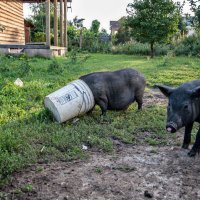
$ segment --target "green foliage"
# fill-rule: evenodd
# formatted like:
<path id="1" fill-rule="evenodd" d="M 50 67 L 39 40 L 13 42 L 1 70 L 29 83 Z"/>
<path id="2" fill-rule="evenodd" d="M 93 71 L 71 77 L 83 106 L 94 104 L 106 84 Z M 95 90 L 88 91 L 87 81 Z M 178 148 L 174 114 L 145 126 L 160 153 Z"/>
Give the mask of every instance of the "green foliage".
<path id="1" fill-rule="evenodd" d="M 8 200 L 8 195 L 6 193 L 2 192 L 0 192 L 0 199 L 3 200 Z"/>
<path id="2" fill-rule="evenodd" d="M 46 34 L 43 32 L 36 32 L 34 35 L 33 42 L 46 42 Z M 51 40 L 51 44 L 55 43 L 54 42 L 54 36 L 51 32 L 50 36 Z"/>
<path id="3" fill-rule="evenodd" d="M 60 65 L 59 64 L 57 60 L 55 59 L 53 60 L 52 61 L 49 65 L 48 68 L 48 72 L 50 73 L 57 74 L 61 74 L 64 70 L 62 66 Z"/>
<path id="4" fill-rule="evenodd" d="M 74 26 L 70 25 L 70 27 L 69 25 L 67 30 L 68 38 L 68 50 L 70 51 L 74 48 L 79 46 L 79 37 L 78 37 L 76 28 Z"/>
<path id="5" fill-rule="evenodd" d="M 69 57 L 70 57 L 72 63 L 76 63 L 77 61 L 77 56 L 78 52 L 77 49 L 73 49 L 70 53 Z"/>
<path id="6" fill-rule="evenodd" d="M 45 42 L 46 40 L 46 36 L 44 32 L 36 32 L 34 36 L 34 42 Z"/>
<path id="7" fill-rule="evenodd" d="M 27 55 L 23 55 L 19 57 L 17 57 L 20 61 L 21 62 L 16 62 L 16 58 L 12 56 L 8 55 L 9 56 L 1 56 L 0 54 L 0 76 L 1 78 L 1 73 L 5 74 L 4 75 L 4 77 L 22 77 L 26 76 L 31 75 L 32 70 L 30 65 L 29 60 L 26 56 Z"/>
<path id="8" fill-rule="evenodd" d="M 87 151 L 82 150 L 82 145 L 97 149 L 104 151 L 112 151 L 113 147 L 113 143 L 112 138 L 114 137 L 124 143 L 137 144 L 141 143 L 157 145 L 164 145 L 168 140 L 169 135 L 165 134 L 166 106 L 152 104 L 144 107 L 143 112 L 137 112 L 137 108 L 136 104 L 131 105 L 127 111 L 116 112 L 112 111 L 108 111 L 108 124 L 100 124 L 100 110 L 97 106 L 91 114 L 82 116 L 78 122 L 74 124 L 70 121 L 63 124 L 59 124 L 55 122 L 52 116 L 44 107 L 44 97 L 54 91 L 64 86 L 71 81 L 78 79 L 82 75 L 98 71 L 102 71 L 115 70 L 127 67 L 135 68 L 144 74 L 147 80 L 148 86 L 152 86 L 157 83 L 161 83 L 169 85 L 176 86 L 186 81 L 199 78 L 200 66 L 200 59 L 191 57 L 159 57 L 149 60 L 145 57 L 122 55 L 94 54 L 85 62 L 79 62 L 81 54 L 77 52 L 77 62 L 72 64 L 70 58 L 59 58 L 55 61 L 49 59 L 35 58 L 28 59 L 28 62 L 31 67 L 31 73 L 23 77 L 24 87 L 18 87 L 13 84 L 19 74 L 19 66 L 28 58 L 24 57 L 18 58 L 9 56 L 9 57 L 0 56 L 0 69 L 5 68 L 0 74 L 0 182 L 14 172 L 23 168 L 39 159 L 45 162 L 50 162 L 56 160 L 68 161 L 74 159 L 84 159 L 87 155 Z M 63 69 L 63 73 L 47 73 L 51 64 L 56 70 L 58 66 Z M 31 185 L 25 185 L 26 190 L 32 190 Z M 5 194 L 0 193 L 1 197 Z M 170 141 L 174 141 L 173 137 Z"/>
<path id="9" fill-rule="evenodd" d="M 90 55 L 86 53 L 80 53 L 80 50 L 76 48 L 75 48 L 73 49 L 72 49 L 69 55 L 69 59 L 70 58 L 72 64 L 81 63 L 83 64 L 84 63 L 90 58 Z"/>
<path id="10" fill-rule="evenodd" d="M 190 7 L 193 13 L 194 13 L 194 17 L 193 21 L 195 28 L 196 26 L 197 31 L 200 31 L 200 4 L 199 0 L 186 0 L 190 3 Z"/>
<path id="11" fill-rule="evenodd" d="M 29 75 L 31 72 L 31 67 L 28 60 L 27 59 L 23 61 L 19 64 L 19 70 L 20 68 L 19 74 L 21 77 Z"/>
<path id="12" fill-rule="evenodd" d="M 78 29 L 84 28 L 83 27 L 83 23 L 84 19 L 82 18 L 78 18 L 78 16 L 74 16 L 76 17 L 73 19 L 73 25 Z"/>
<path id="13" fill-rule="evenodd" d="M 92 32 L 97 34 L 99 31 L 100 26 L 100 22 L 97 20 L 93 20 L 92 23 L 90 30 Z"/>
<path id="14" fill-rule="evenodd" d="M 134 2 L 129 4 L 127 9 L 129 15 L 127 20 L 127 24 L 131 30 L 131 34 L 133 35 L 134 39 L 143 43 L 149 43 L 151 46 L 151 58 L 154 54 L 154 44 L 162 42 L 168 42 L 170 37 L 177 32 L 178 25 L 179 19 L 179 12 L 177 7 L 172 0 L 165 0 L 167 1 L 159 0 L 135 0 Z"/>
<path id="15" fill-rule="evenodd" d="M 200 56 L 200 36 L 193 35 L 188 37 L 187 37 L 178 44 L 175 47 L 174 51 L 176 55 L 180 55 L 195 56 Z"/>
<path id="16" fill-rule="evenodd" d="M 30 19 L 25 19 L 27 20 L 34 25 L 34 29 L 31 30 L 31 41 L 36 42 L 43 42 L 47 41 L 45 39 L 46 20 L 45 3 L 41 3 L 41 2 L 39 3 L 33 3 L 30 5 L 31 11 L 33 14 Z M 50 11 L 50 17 L 51 25 L 50 23 L 51 37 L 51 44 L 53 44 L 54 36 L 53 36 L 54 18 L 54 11 L 53 4 L 51 4 Z M 59 24 L 60 19 L 58 17 L 58 29 L 59 31 L 60 22 Z"/>
<path id="17" fill-rule="evenodd" d="M 27 184 L 26 184 L 21 187 L 21 191 L 27 193 L 25 192 L 29 192 L 33 191 L 33 185 L 29 183 Z"/>
<path id="18" fill-rule="evenodd" d="M 99 28 L 100 24 L 97 19 L 93 21 L 90 29 L 85 29 L 87 28 L 83 27 L 83 19 L 78 19 L 78 17 L 75 17 L 72 22 L 68 29 L 68 39 L 69 49 L 70 51 L 74 49 L 80 48 L 82 51 L 86 51 L 95 53 L 96 52 L 102 52 L 106 53 L 110 52 L 111 46 L 109 39 L 109 36 L 105 29 L 100 32 L 99 33 Z M 105 40 L 105 38 L 108 39 L 108 40 Z M 72 54 L 74 53 L 73 51 Z M 81 45 L 81 49 L 80 47 Z"/>
<path id="19" fill-rule="evenodd" d="M 93 53 L 101 52 L 106 53 L 110 52 L 111 48 L 111 42 L 109 41 L 105 41 L 101 38 L 105 37 L 109 37 L 107 33 L 103 31 L 97 34 L 88 30 L 84 30 L 83 33 L 83 44 L 82 49 L 87 51 Z"/>
<path id="20" fill-rule="evenodd" d="M 132 41 L 124 44 L 120 44 L 116 46 L 113 46 L 112 50 L 111 52 L 115 54 L 120 54 L 137 55 L 149 55 L 150 53 L 149 44 L 145 43 L 135 42 L 136 41 Z M 157 44 L 155 46 L 155 55 L 166 55 L 169 50 L 169 46 L 165 45 L 161 45 Z"/>
<path id="21" fill-rule="evenodd" d="M 119 25 L 120 25 L 119 29 L 115 36 L 115 40 L 114 43 L 115 45 L 119 44 L 123 44 L 131 40 L 131 37 L 129 28 L 127 26 L 126 19 L 127 18 L 123 17 L 119 20 Z"/>

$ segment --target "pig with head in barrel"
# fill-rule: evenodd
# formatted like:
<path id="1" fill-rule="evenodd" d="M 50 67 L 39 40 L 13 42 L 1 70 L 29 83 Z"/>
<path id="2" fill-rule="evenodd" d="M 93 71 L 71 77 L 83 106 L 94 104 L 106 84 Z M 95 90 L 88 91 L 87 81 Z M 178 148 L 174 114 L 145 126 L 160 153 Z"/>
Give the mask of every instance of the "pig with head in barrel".
<path id="1" fill-rule="evenodd" d="M 157 85 L 157 86 L 165 96 L 169 99 L 168 103 L 167 112 L 167 120 L 166 129 L 167 131 L 172 133 L 176 132 L 179 128 L 185 127 L 185 133 L 182 148 L 188 149 L 186 148 L 188 148 L 191 141 L 191 133 L 194 122 L 200 122 L 200 80 L 195 80 L 193 81 L 184 83 L 180 87 L 176 88 L 173 88 L 166 86 Z M 187 155 L 191 156 L 195 156 L 198 151 L 199 153 L 200 147 L 200 128 L 197 133 L 195 142 L 192 148 Z"/>
<path id="2" fill-rule="evenodd" d="M 129 105 L 135 101 L 137 102 L 139 110 L 142 109 L 143 97 L 145 86 L 145 80 L 144 76 L 137 71 L 129 68 L 123 69 L 111 72 L 97 72 L 82 76 L 79 78 L 82 80 L 88 85 L 92 92 L 94 96 L 95 104 L 99 105 L 101 109 L 103 117 L 105 116 L 107 110 L 123 110 L 127 109 Z"/>

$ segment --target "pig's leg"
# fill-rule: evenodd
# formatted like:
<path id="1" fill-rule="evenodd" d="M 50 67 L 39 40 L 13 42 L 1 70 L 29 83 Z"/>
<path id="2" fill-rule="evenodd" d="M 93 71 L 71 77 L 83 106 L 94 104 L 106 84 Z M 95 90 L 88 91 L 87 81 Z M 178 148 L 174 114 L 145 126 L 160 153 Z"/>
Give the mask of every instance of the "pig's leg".
<path id="1" fill-rule="evenodd" d="M 108 101 L 106 96 L 102 96 L 98 98 L 100 99 L 97 100 L 97 105 L 99 105 L 101 109 L 102 113 L 101 115 L 104 116 L 106 116 L 106 113 L 108 105 Z"/>
<path id="2" fill-rule="evenodd" d="M 200 128 L 197 133 L 195 142 L 191 150 L 188 154 L 190 157 L 195 156 L 198 151 L 199 153 L 200 147 Z"/>
<path id="3" fill-rule="evenodd" d="M 138 105 L 138 110 L 141 110 L 142 109 L 143 99 L 143 95 L 139 95 L 135 97 L 135 99 Z"/>
<path id="4" fill-rule="evenodd" d="M 189 145 L 191 141 L 191 133 L 193 125 L 193 123 L 191 124 L 186 126 L 185 129 L 184 141 L 183 142 L 182 148 L 187 149 L 188 149 Z"/>

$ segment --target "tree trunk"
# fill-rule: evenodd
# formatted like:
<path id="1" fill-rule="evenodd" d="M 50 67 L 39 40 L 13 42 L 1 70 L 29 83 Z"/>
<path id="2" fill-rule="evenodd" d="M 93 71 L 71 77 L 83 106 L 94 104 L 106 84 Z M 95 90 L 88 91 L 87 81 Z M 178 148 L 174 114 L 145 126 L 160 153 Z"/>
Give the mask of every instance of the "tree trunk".
<path id="1" fill-rule="evenodd" d="M 82 28 L 80 31 L 80 49 L 82 49 L 83 37 L 82 32 Z"/>
<path id="2" fill-rule="evenodd" d="M 151 49 L 151 58 L 155 57 L 154 56 L 154 43 L 153 41 L 150 45 Z"/>

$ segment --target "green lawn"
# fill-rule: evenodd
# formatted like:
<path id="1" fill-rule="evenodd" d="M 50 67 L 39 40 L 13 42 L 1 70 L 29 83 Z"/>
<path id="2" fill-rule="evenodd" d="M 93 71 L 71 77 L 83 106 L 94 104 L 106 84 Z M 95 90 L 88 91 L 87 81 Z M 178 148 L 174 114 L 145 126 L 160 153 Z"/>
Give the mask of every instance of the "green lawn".
<path id="1" fill-rule="evenodd" d="M 70 58 L 58 58 L 57 63 L 52 60 L 39 58 L 28 59 L 25 57 L 17 58 L 0 56 L 0 179 L 4 179 L 14 171 L 21 169 L 28 164 L 36 162 L 39 159 L 48 162 L 54 160 L 60 160 L 67 161 L 71 159 L 85 158 L 86 154 L 82 149 L 82 145 L 86 144 L 92 147 L 106 151 L 112 151 L 113 145 L 111 138 L 112 136 L 116 137 L 125 143 L 137 143 L 137 138 L 146 132 L 150 133 L 149 137 L 144 138 L 144 142 L 148 145 L 163 145 L 167 143 L 167 137 L 164 130 L 166 114 L 164 106 L 152 105 L 144 108 L 142 112 L 136 112 L 136 105 L 134 104 L 125 112 L 108 112 L 108 124 L 99 124 L 99 117 L 100 111 L 97 106 L 92 114 L 82 116 L 76 124 L 70 123 L 58 124 L 53 119 L 50 113 L 44 109 L 44 97 L 50 93 L 62 87 L 72 80 L 78 79 L 81 75 L 97 71 L 103 71 L 114 70 L 129 67 L 137 69 L 145 75 L 149 88 L 155 84 L 160 83 L 176 86 L 186 81 L 199 78 L 200 74 L 200 59 L 191 57 L 161 57 L 150 60 L 145 57 L 121 55 L 91 54 L 89 58 L 85 61 L 83 56 L 78 59 L 77 63 L 72 63 Z M 13 82 L 19 77 L 24 83 L 24 87 L 21 88 L 14 86 Z"/>

